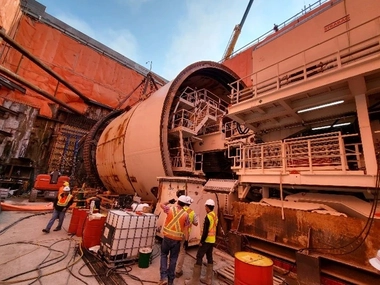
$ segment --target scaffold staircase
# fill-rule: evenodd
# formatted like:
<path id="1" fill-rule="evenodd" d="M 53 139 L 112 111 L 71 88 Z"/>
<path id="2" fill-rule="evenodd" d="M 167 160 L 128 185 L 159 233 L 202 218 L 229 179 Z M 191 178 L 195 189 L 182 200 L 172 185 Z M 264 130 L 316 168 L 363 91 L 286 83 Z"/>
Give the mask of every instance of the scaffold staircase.
<path id="1" fill-rule="evenodd" d="M 205 89 L 197 90 L 187 87 L 177 99 L 174 109 L 172 110 L 171 121 L 169 125 L 169 134 L 176 140 L 174 147 L 170 148 L 170 155 L 172 163 L 173 172 L 188 172 L 193 173 L 203 171 L 198 167 L 202 165 L 203 156 L 197 156 L 197 161 L 195 161 L 195 155 L 192 144 L 197 136 L 204 133 L 204 128 L 210 125 L 216 126 L 219 118 L 226 113 L 226 103 L 219 100 L 215 100 L 211 97 L 217 97 L 209 91 Z M 197 165 L 197 169 L 195 169 L 195 165 Z"/>
<path id="2" fill-rule="evenodd" d="M 172 168 L 174 172 L 190 172 L 190 173 L 194 172 L 194 152 L 190 138 L 182 138 L 182 140 L 180 140 L 180 144 L 178 147 L 174 147 L 170 149 L 172 164 Z"/>
<path id="3" fill-rule="evenodd" d="M 216 122 L 217 122 L 217 109 L 208 102 L 203 100 L 200 100 L 197 107 L 200 111 L 196 113 L 196 116 L 194 124 L 194 130 L 197 135 L 202 128 L 202 127 L 206 125 L 206 123 L 211 122 L 209 121 Z"/>

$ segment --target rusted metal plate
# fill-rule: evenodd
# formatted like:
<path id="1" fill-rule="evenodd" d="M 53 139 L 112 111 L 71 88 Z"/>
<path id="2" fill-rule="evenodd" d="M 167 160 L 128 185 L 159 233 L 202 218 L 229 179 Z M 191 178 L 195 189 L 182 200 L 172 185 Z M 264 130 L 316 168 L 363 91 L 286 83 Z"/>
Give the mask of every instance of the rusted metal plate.
<path id="1" fill-rule="evenodd" d="M 320 266 L 319 257 L 314 255 L 308 255 L 301 252 L 297 252 L 296 254 L 297 272 L 297 279 L 300 285 L 319 285 L 321 284 L 320 273 Z"/>
<path id="2" fill-rule="evenodd" d="M 275 241 L 270 241 L 287 248 L 299 249 L 306 248 L 310 245 L 310 253 L 318 253 L 321 257 L 360 268 L 368 271 L 375 272 L 369 263 L 368 259 L 376 255 L 377 250 L 380 248 L 380 221 L 374 220 L 370 231 L 366 237 L 365 232 L 360 235 L 366 224 L 367 220 L 355 218 L 334 216 L 287 209 L 284 209 L 284 219 L 282 221 L 281 208 L 236 202 L 233 205 L 233 213 L 234 217 L 232 228 L 238 229 L 239 234 L 247 235 L 268 241 L 268 236 L 275 236 Z M 309 238 L 309 229 L 311 228 L 313 233 Z M 362 245 L 359 243 L 365 238 Z M 244 216 L 244 220 L 239 218 Z"/>
<path id="3" fill-rule="evenodd" d="M 108 190 L 112 190 L 119 194 L 132 194 L 136 193 L 131 184 L 125 164 L 124 155 L 124 144 L 128 142 L 125 141 L 125 132 L 132 114 L 133 114 L 133 110 L 130 111 L 119 116 L 110 123 L 105 129 L 99 139 L 96 151 L 96 167 L 99 174 L 99 177 L 102 181 L 104 185 Z"/>
<path id="4" fill-rule="evenodd" d="M 229 252 L 233 254 L 242 250 L 242 236 L 238 234 L 233 232 L 229 232 L 228 235 L 228 239 L 229 243 L 228 244 L 229 248 Z"/>

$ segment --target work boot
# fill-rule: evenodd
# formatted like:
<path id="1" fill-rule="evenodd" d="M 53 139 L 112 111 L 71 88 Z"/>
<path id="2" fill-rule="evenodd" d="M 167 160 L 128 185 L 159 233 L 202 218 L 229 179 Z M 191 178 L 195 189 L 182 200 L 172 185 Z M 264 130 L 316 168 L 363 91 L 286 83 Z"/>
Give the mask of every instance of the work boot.
<path id="1" fill-rule="evenodd" d="M 207 285 L 211 285 L 212 284 L 213 270 L 213 264 L 207 264 L 206 276 L 205 277 L 200 279 L 200 282 Z"/>
<path id="2" fill-rule="evenodd" d="M 47 229 L 43 229 L 42 232 L 49 233 L 51 231 Z"/>
<path id="3" fill-rule="evenodd" d="M 199 265 L 195 264 L 194 266 L 192 278 L 189 280 L 185 280 L 185 284 L 188 285 L 199 285 L 200 278 L 201 272 L 201 265 Z"/>
<path id="4" fill-rule="evenodd" d="M 62 228 L 58 227 L 53 230 L 54 231 L 60 231 L 61 229 Z"/>

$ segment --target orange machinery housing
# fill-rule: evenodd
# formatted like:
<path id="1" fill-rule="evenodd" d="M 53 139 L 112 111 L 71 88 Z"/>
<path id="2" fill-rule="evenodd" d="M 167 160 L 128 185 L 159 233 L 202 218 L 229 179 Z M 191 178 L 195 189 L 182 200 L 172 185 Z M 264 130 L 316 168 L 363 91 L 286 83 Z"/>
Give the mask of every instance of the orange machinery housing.
<path id="1" fill-rule="evenodd" d="M 65 182 L 70 180 L 71 179 L 67 176 L 61 176 L 58 178 L 58 182 L 55 184 L 50 183 L 51 177 L 49 174 L 38 174 L 36 178 L 34 185 L 34 189 L 39 191 L 43 191 L 45 199 L 46 198 L 55 198 L 57 195 L 61 187 L 63 187 L 64 183 Z"/>

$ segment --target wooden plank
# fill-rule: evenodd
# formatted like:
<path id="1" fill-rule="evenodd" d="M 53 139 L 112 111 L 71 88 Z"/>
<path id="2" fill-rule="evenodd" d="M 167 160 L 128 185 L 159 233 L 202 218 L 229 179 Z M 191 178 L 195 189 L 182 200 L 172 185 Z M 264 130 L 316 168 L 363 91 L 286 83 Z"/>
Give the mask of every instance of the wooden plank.
<path id="1" fill-rule="evenodd" d="M 223 278 L 231 281 L 232 283 L 234 280 L 234 276 L 225 274 L 218 273 L 218 275 L 223 277 Z"/>
<path id="2" fill-rule="evenodd" d="M 220 269 L 216 270 L 218 278 L 222 280 L 224 282 L 228 284 L 234 284 L 234 265 L 229 265 Z"/>
<path id="3" fill-rule="evenodd" d="M 220 275 L 218 275 L 218 279 L 225 283 L 229 285 L 234 285 L 234 281 L 230 279 Z"/>

